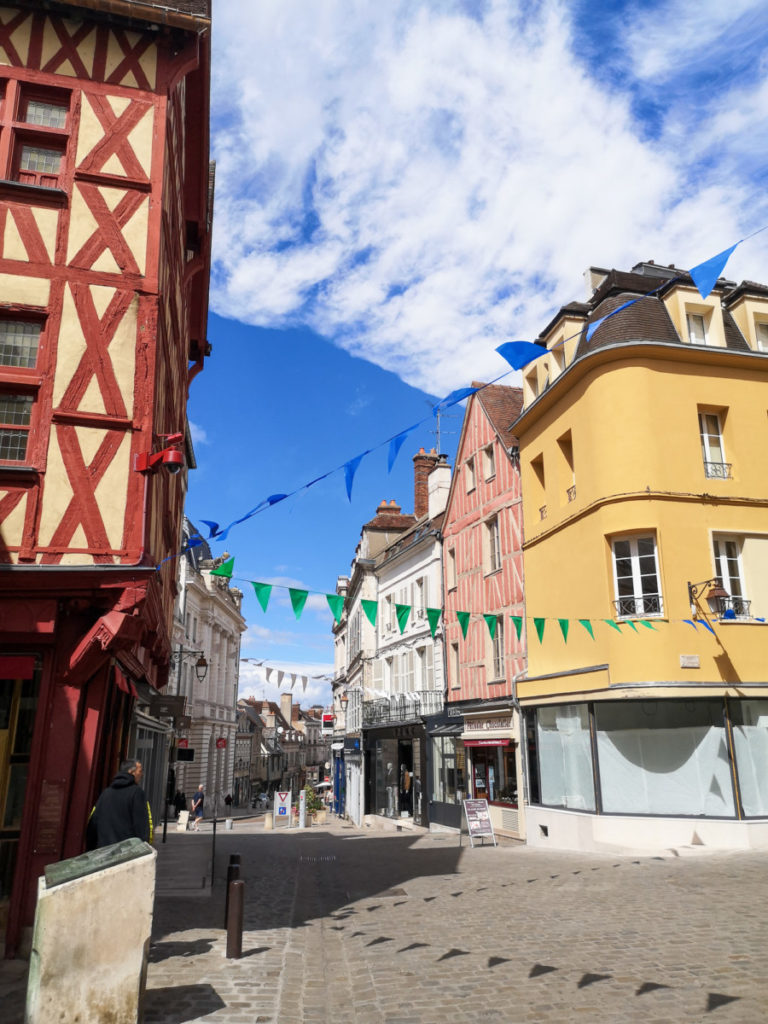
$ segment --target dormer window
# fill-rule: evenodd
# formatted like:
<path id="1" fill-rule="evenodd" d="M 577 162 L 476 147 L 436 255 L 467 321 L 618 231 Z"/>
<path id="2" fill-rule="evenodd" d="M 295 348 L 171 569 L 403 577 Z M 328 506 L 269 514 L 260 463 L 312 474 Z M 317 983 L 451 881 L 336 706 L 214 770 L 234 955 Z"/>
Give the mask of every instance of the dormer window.
<path id="1" fill-rule="evenodd" d="M 707 334 L 705 318 L 702 314 L 694 313 L 688 313 L 686 317 L 688 330 L 688 338 L 691 344 L 702 345 L 707 345 Z"/>

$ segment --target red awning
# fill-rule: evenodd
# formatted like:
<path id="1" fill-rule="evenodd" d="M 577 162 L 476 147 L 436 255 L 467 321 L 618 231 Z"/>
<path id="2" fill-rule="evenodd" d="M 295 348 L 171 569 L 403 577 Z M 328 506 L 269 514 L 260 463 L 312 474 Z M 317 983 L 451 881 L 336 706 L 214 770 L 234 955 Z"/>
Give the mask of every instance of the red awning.
<path id="1" fill-rule="evenodd" d="M 32 679 L 34 674 L 35 660 L 34 656 L 0 656 L 0 678 L 5 679 Z"/>
<path id="2" fill-rule="evenodd" d="M 131 679 L 124 674 L 119 667 L 115 666 L 114 671 L 115 683 L 120 690 L 132 697 L 137 698 L 138 694 L 135 686 Z"/>
<path id="3" fill-rule="evenodd" d="M 506 747 L 510 745 L 512 741 L 508 738 L 487 738 L 489 739 L 468 740 L 464 740 L 464 747 Z"/>

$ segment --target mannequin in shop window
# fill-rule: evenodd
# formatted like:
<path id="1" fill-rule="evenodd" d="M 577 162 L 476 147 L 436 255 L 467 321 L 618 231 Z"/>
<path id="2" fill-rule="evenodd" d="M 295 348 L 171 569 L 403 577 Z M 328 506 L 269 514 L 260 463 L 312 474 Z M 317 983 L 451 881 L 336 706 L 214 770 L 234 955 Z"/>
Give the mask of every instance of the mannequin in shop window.
<path id="1" fill-rule="evenodd" d="M 394 778 L 393 764 L 390 761 L 386 766 L 386 777 L 387 807 L 386 814 L 390 817 L 394 817 L 396 813 L 396 788 Z"/>
<path id="2" fill-rule="evenodd" d="M 407 814 L 411 814 L 411 786 L 412 774 L 403 762 L 400 767 L 400 802 L 401 812 Z"/>

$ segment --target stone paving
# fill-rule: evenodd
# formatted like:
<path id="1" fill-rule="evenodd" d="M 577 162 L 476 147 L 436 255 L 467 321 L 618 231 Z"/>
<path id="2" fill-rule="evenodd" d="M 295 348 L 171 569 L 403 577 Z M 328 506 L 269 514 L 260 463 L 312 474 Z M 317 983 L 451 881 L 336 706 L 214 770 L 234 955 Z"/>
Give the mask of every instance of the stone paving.
<path id="1" fill-rule="evenodd" d="M 700 1021 L 746 1024 L 768 1020 L 768 974 L 763 965 L 768 929 L 765 910 L 768 887 L 764 853 L 716 854 L 694 849 L 630 856 L 545 852 L 509 843 L 472 849 L 452 834 L 360 832 L 337 821 L 302 832 L 264 832 L 261 823 L 236 822 L 235 831 L 217 833 L 215 886 L 210 890 L 211 834 L 168 834 L 168 843 L 159 846 L 156 908 L 145 1004 L 145 1024 L 183 1024 L 194 1021 L 233 1024 L 441 1024 L 448 1022 L 643 1022 L 647 1024 Z M 242 959 L 227 961 L 223 913 L 224 877 L 230 852 L 241 853 L 246 896 Z M 0 996 L 5 1010 L 14 1007 L 9 993 L 20 980 L 0 968 Z"/>

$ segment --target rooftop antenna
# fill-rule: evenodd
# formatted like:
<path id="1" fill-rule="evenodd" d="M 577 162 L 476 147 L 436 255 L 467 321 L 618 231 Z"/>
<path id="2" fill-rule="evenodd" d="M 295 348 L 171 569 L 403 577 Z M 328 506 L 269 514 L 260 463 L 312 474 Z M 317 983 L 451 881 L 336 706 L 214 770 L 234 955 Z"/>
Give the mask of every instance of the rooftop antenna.
<path id="1" fill-rule="evenodd" d="M 455 434 L 457 431 L 442 431 L 442 418 L 455 419 L 455 415 L 441 411 L 439 408 L 434 414 L 435 424 L 434 430 L 430 430 L 429 433 L 434 433 L 436 441 L 436 450 L 439 455 L 442 451 L 442 444 L 441 440 L 443 433 Z M 434 408 L 433 403 L 428 402 L 431 408 Z"/>

